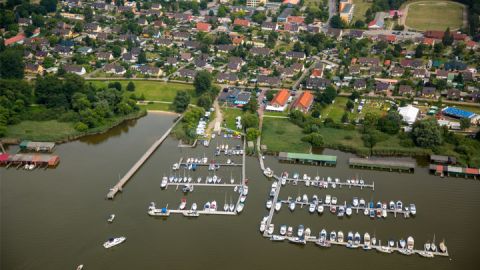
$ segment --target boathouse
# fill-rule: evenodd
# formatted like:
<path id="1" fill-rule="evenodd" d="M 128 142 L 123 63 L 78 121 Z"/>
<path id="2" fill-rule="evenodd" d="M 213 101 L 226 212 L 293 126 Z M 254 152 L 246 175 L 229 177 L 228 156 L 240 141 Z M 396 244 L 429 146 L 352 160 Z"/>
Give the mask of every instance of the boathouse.
<path id="1" fill-rule="evenodd" d="M 455 157 L 439 155 L 430 155 L 430 162 L 434 164 L 442 164 L 446 165 L 451 164 L 449 165 L 456 164 L 456 159 Z"/>
<path id="2" fill-rule="evenodd" d="M 51 152 L 53 151 L 55 147 L 55 143 L 51 142 L 36 142 L 24 140 L 24 141 L 21 142 L 19 146 L 22 151 L 26 151 L 43 152 Z"/>
<path id="3" fill-rule="evenodd" d="M 413 162 L 394 160 L 371 159 L 361 158 L 349 158 L 349 163 L 350 167 L 356 168 L 369 169 L 386 170 L 390 171 L 409 172 L 414 172 L 415 167 L 415 163 Z"/>
<path id="4" fill-rule="evenodd" d="M 20 166 L 26 164 L 35 164 L 36 166 L 49 167 L 53 167 L 57 166 L 60 161 L 59 157 L 55 155 L 45 154 L 24 154 L 20 153 L 11 155 L 6 153 L 0 155 L 0 165 L 6 165 L 7 167 L 12 166 Z"/>
<path id="5" fill-rule="evenodd" d="M 429 168 L 432 173 L 441 177 L 445 176 L 466 177 L 464 178 L 471 177 L 475 179 L 476 179 L 480 177 L 480 169 L 476 168 L 459 167 L 455 166 L 445 165 L 434 164 L 430 164 Z"/>
<path id="6" fill-rule="evenodd" d="M 318 165 L 335 166 L 337 161 L 337 157 L 336 156 L 326 155 L 308 154 L 298 153 L 280 152 L 278 156 L 279 161 L 286 162 L 308 164 Z"/>

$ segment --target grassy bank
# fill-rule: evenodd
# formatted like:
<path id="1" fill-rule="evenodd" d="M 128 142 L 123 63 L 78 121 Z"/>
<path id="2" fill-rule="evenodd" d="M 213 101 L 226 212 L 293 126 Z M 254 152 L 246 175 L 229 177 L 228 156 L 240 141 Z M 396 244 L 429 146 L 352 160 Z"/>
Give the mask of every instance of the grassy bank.
<path id="1" fill-rule="evenodd" d="M 60 122 L 56 120 L 42 121 L 23 121 L 18 124 L 8 126 L 5 138 L 8 138 L 24 140 L 43 141 L 62 142 L 73 140 L 83 136 L 103 133 L 118 125 L 124 121 L 141 117 L 147 113 L 144 109 L 140 111 L 124 116 L 105 119 L 105 122 L 102 126 L 90 129 L 84 132 L 80 132 L 74 129 L 74 123 L 68 122 Z"/>
<path id="2" fill-rule="evenodd" d="M 236 125 L 236 117 L 245 115 L 244 114 L 244 113 L 241 109 L 235 108 L 222 108 L 222 111 L 224 122 L 222 126 L 225 126 L 226 124 L 226 127 L 233 130 L 237 130 Z"/>
<path id="3" fill-rule="evenodd" d="M 132 81 L 135 85 L 135 89 L 134 93 L 138 96 L 144 95 L 146 100 L 159 101 L 163 101 L 172 102 L 174 99 L 178 91 L 183 90 L 187 91 L 191 97 L 191 103 L 195 104 L 197 100 L 194 89 L 193 85 L 188 84 L 174 83 L 170 83 L 158 81 L 138 81 L 134 80 L 136 81 Z M 94 85 L 98 87 L 107 87 L 108 84 L 112 82 L 116 82 L 115 80 L 109 81 L 99 81 L 91 80 L 90 82 Z M 122 84 L 122 88 L 126 89 L 126 87 L 129 81 L 125 80 L 118 80 Z"/>
<path id="4" fill-rule="evenodd" d="M 173 112 L 174 110 L 172 107 L 172 105 L 168 103 L 153 103 L 151 104 L 139 105 L 139 107 L 148 111 L 149 110 L 167 111 Z"/>
<path id="5" fill-rule="evenodd" d="M 292 123 L 288 119 L 276 118 L 264 118 L 263 122 L 262 133 L 262 139 L 261 144 L 266 145 L 269 152 L 279 152 L 283 151 L 290 152 L 300 152 L 305 153 L 310 150 L 310 145 L 300 140 L 304 135 L 301 128 Z"/>

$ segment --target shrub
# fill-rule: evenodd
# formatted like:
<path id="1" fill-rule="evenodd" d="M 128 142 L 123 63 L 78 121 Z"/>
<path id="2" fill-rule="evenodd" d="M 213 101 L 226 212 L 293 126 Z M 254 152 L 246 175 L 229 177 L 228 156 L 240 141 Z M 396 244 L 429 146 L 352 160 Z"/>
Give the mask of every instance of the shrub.
<path id="1" fill-rule="evenodd" d="M 88 126 L 85 123 L 81 122 L 77 122 L 74 127 L 75 129 L 76 130 L 82 132 L 84 132 L 88 130 Z"/>

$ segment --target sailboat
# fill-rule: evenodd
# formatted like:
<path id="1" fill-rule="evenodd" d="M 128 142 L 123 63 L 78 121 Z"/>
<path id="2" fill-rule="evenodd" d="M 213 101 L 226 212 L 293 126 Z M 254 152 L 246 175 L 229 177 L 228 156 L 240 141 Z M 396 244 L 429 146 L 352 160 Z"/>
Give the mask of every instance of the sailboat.
<path id="1" fill-rule="evenodd" d="M 230 212 L 234 212 L 235 208 L 235 206 L 232 202 L 232 199 L 230 195 L 230 199 L 229 210 Z"/>
<path id="2" fill-rule="evenodd" d="M 235 181 L 233 177 L 232 172 L 231 173 L 230 183 L 233 184 L 234 182 Z"/>
<path id="3" fill-rule="evenodd" d="M 168 178 L 164 175 L 161 182 L 161 187 L 162 189 L 166 187 L 168 182 Z"/>
<path id="4" fill-rule="evenodd" d="M 223 207 L 225 212 L 227 212 L 229 208 L 229 204 L 227 204 L 226 199 L 226 195 L 225 193 L 224 207 Z"/>
<path id="5" fill-rule="evenodd" d="M 432 252 L 436 252 L 437 251 L 437 247 L 435 243 L 435 235 L 434 233 L 432 244 L 431 242 L 431 247 L 430 247 Z"/>

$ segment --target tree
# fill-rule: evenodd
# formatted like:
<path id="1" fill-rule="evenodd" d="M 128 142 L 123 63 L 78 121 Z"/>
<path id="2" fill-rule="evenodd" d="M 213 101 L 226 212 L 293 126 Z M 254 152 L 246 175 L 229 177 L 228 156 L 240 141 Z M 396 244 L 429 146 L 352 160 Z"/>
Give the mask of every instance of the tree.
<path id="1" fill-rule="evenodd" d="M 121 56 L 121 47 L 117 45 L 116 45 L 112 47 L 112 55 L 116 58 Z"/>
<path id="2" fill-rule="evenodd" d="M 324 140 L 322 135 L 318 133 L 312 133 L 305 136 L 301 139 L 302 141 L 310 143 L 313 147 L 322 147 L 324 144 Z"/>
<path id="3" fill-rule="evenodd" d="M 441 54 L 444 48 L 444 47 L 443 43 L 438 42 L 434 44 L 434 53 L 437 54 Z"/>
<path id="4" fill-rule="evenodd" d="M 471 125 L 471 122 L 469 118 L 462 118 L 460 121 L 460 126 L 462 130 L 468 129 Z"/>
<path id="5" fill-rule="evenodd" d="M 370 148 L 370 152 L 372 155 L 372 150 L 375 145 L 380 141 L 380 136 L 378 131 L 376 130 L 370 130 L 363 135 L 362 134 L 362 139 L 364 143 L 365 147 L 366 147 Z"/>
<path id="6" fill-rule="evenodd" d="M 193 84 L 198 95 L 200 95 L 209 90 L 211 90 L 210 89 L 212 85 L 212 78 L 210 73 L 206 71 L 201 71 L 196 74 Z"/>
<path id="7" fill-rule="evenodd" d="M 339 15 L 334 15 L 333 17 L 332 15 L 330 22 L 330 26 L 333 28 L 338 28 L 342 29 L 346 27 L 346 25 L 344 21 L 343 21 Z"/>
<path id="8" fill-rule="evenodd" d="M 255 113 L 257 111 L 258 105 L 257 99 L 255 97 L 251 97 L 248 103 L 244 105 L 242 109 L 246 112 Z"/>
<path id="9" fill-rule="evenodd" d="M 40 6 L 44 7 L 47 12 L 55 12 L 57 8 L 57 0 L 41 0 L 40 2 Z"/>
<path id="10" fill-rule="evenodd" d="M 138 62 L 138 64 L 142 64 L 147 63 L 147 59 L 145 51 L 141 50 L 138 56 L 137 64 Z"/>
<path id="11" fill-rule="evenodd" d="M 255 11 L 253 15 L 252 16 L 252 20 L 257 23 L 260 24 L 262 24 L 266 19 L 267 18 L 264 12 Z"/>
<path id="12" fill-rule="evenodd" d="M 245 113 L 241 120 L 243 128 L 245 129 L 252 128 L 257 128 L 258 126 L 258 119 L 257 115 L 250 113 Z"/>
<path id="13" fill-rule="evenodd" d="M 126 90 L 132 92 L 136 91 L 135 90 L 135 85 L 131 80 L 127 85 Z"/>
<path id="14" fill-rule="evenodd" d="M 225 17 L 229 11 L 229 9 L 224 5 L 220 5 L 217 12 L 217 16 L 220 17 Z"/>
<path id="15" fill-rule="evenodd" d="M 402 116 L 396 111 L 392 110 L 388 112 L 388 114 L 382 117 L 378 120 L 378 127 L 381 131 L 392 135 L 397 134 L 400 129 L 402 120 Z"/>
<path id="16" fill-rule="evenodd" d="M 354 101 L 355 100 L 359 98 L 360 98 L 360 96 L 359 92 L 354 90 L 349 97 L 349 99 Z"/>
<path id="17" fill-rule="evenodd" d="M 354 103 L 353 101 L 349 99 L 346 104 L 346 106 L 347 110 L 351 111 L 354 107 Z"/>
<path id="18" fill-rule="evenodd" d="M 337 91 L 336 90 L 333 86 L 330 85 L 326 87 L 325 91 L 319 94 L 318 98 L 321 103 L 326 104 L 331 104 L 335 99 L 337 95 Z"/>
<path id="19" fill-rule="evenodd" d="M 423 57 L 424 51 L 423 53 L 424 49 L 424 45 L 422 44 L 420 44 L 416 47 L 415 52 L 415 58 L 419 58 Z"/>
<path id="20" fill-rule="evenodd" d="M 363 125 L 364 133 L 368 132 L 370 130 L 375 129 L 378 123 L 379 116 L 377 113 L 371 112 L 370 111 L 366 113 L 363 120 Z"/>
<path id="21" fill-rule="evenodd" d="M 120 91 L 122 90 L 122 86 L 120 82 L 116 81 L 117 82 L 112 82 L 108 83 L 107 87 L 110 88 L 116 89 L 116 90 Z"/>
<path id="22" fill-rule="evenodd" d="M 416 145 L 422 147 L 429 148 L 437 146 L 441 144 L 442 140 L 439 126 L 435 119 L 427 119 L 425 120 L 416 121 L 413 125 L 412 133 L 412 137 Z"/>
<path id="23" fill-rule="evenodd" d="M 33 34 L 36 28 L 34 25 L 29 25 L 26 27 L 25 28 L 24 32 L 27 37 L 31 37 Z"/>
<path id="24" fill-rule="evenodd" d="M 181 90 L 183 91 L 178 91 L 175 97 L 172 105 L 173 105 L 175 111 L 179 113 L 184 112 L 187 108 L 190 102 L 190 98 L 189 94 L 185 91 Z"/>
<path id="25" fill-rule="evenodd" d="M 450 30 L 449 26 L 444 33 L 444 35 L 442 39 L 442 41 L 443 45 L 448 46 L 452 45 L 454 40 L 454 39 L 450 31 Z"/>
<path id="26" fill-rule="evenodd" d="M 0 53 L 0 78 L 9 78 L 22 79 L 24 76 L 24 70 L 25 64 L 24 64 L 22 52 L 19 50 L 11 49 L 7 49 Z"/>
<path id="27" fill-rule="evenodd" d="M 252 141 L 256 140 L 261 133 L 257 128 L 247 128 L 246 133 L 246 137 L 247 141 Z"/>
<path id="28" fill-rule="evenodd" d="M 198 106 L 204 108 L 206 110 L 207 110 L 211 107 L 212 103 L 212 100 L 209 94 L 208 93 L 204 93 L 198 98 L 197 103 Z"/>

